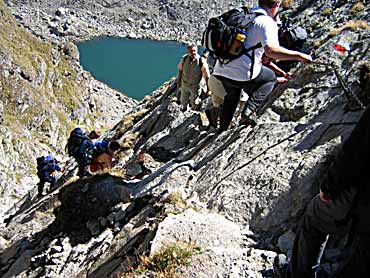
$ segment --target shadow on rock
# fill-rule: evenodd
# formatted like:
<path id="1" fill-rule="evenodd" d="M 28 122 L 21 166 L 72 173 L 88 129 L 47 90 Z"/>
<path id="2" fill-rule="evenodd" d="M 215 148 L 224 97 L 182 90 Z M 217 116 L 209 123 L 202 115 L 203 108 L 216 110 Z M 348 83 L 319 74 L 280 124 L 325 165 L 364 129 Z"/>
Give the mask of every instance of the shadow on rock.
<path id="1" fill-rule="evenodd" d="M 71 244 L 86 243 L 91 237 L 91 231 L 94 230 L 94 225 L 100 218 L 108 215 L 112 207 L 121 202 L 125 203 L 129 201 L 131 190 L 125 184 L 121 178 L 111 176 L 107 174 L 100 176 L 95 176 L 92 178 L 87 178 L 80 180 L 76 183 L 67 186 L 61 190 L 58 197 L 62 205 L 55 210 L 56 222 L 57 227 L 63 232 L 67 233 L 71 240 Z M 101 231 L 97 231 L 92 234 L 97 234 Z M 89 228 L 89 223 L 91 224 Z"/>
<path id="2" fill-rule="evenodd" d="M 0 256 L 0 277 L 17 277 L 25 272 L 39 275 L 43 275 L 46 266 L 50 263 L 48 260 L 58 258 L 64 254 L 69 254 L 69 250 L 78 244 L 82 243 L 86 243 L 95 236 L 99 235 L 102 231 L 93 227 L 89 226 L 89 223 L 96 223 L 98 219 L 107 217 L 111 212 L 112 208 L 119 203 L 128 203 L 131 190 L 126 186 L 121 178 L 115 177 L 106 174 L 104 175 L 81 179 L 63 188 L 58 195 L 61 205 L 54 210 L 56 218 L 54 222 L 30 238 L 23 237 L 4 250 Z M 67 235 L 61 238 L 59 238 L 61 234 Z M 56 254 L 54 258 L 53 252 Z"/>

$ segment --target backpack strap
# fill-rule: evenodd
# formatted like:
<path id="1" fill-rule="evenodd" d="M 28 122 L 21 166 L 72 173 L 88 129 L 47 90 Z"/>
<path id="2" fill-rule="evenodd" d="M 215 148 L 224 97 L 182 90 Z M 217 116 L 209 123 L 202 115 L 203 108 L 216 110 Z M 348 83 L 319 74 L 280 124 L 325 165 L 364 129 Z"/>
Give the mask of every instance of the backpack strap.
<path id="1" fill-rule="evenodd" d="M 251 80 L 253 76 L 254 67 L 255 63 L 255 50 L 262 47 L 262 43 L 260 42 L 257 43 L 257 44 L 251 47 L 247 48 L 246 47 L 243 51 L 243 55 L 247 55 L 251 60 L 250 77 Z M 263 13 L 257 12 L 253 12 L 255 15 L 255 19 L 254 17 L 253 22 L 254 24 L 254 20 L 259 16 L 264 15 Z M 252 51 L 252 55 L 249 54 L 250 51 Z"/>
<path id="2" fill-rule="evenodd" d="M 203 65 L 202 56 L 200 56 L 199 59 L 199 68 L 201 69 Z M 183 65 L 185 62 L 189 57 L 189 56 L 187 53 L 183 58 Z"/>
<path id="3" fill-rule="evenodd" d="M 253 72 L 255 63 L 255 50 L 263 46 L 261 42 L 258 42 L 257 44 L 253 46 L 243 50 L 243 55 L 247 55 L 251 60 L 250 78 L 251 80 L 253 76 Z M 252 51 L 252 55 L 251 55 L 247 52 Z"/>
<path id="4" fill-rule="evenodd" d="M 187 54 L 185 55 L 184 55 L 182 59 L 183 61 L 183 66 L 184 64 L 188 58 L 190 56 Z"/>

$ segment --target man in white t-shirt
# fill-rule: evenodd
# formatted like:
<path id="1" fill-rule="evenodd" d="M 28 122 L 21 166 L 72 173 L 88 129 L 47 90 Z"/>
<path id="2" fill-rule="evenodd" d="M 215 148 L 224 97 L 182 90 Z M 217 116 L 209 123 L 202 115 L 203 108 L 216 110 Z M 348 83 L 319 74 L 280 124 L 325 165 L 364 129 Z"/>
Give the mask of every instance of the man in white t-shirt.
<path id="1" fill-rule="evenodd" d="M 240 124 L 255 126 L 255 122 L 256 112 L 267 96 L 273 89 L 276 82 L 276 77 L 274 72 L 270 69 L 262 65 L 262 56 L 264 54 L 273 59 L 280 60 L 296 60 L 305 63 L 313 62 L 311 56 L 300 52 L 287 49 L 280 46 L 278 38 L 278 26 L 274 18 L 278 11 L 281 0 L 259 0 L 259 6 L 254 8 L 253 12 L 259 14 L 255 19 L 253 25 L 247 29 L 247 38 L 244 44 L 246 49 L 252 48 L 260 42 L 262 46 L 250 51 L 248 55 L 244 55 L 226 64 L 223 64 L 217 61 L 212 75 L 221 82 L 227 94 L 225 97 L 223 106 L 220 117 L 220 125 L 219 130 L 223 131 L 227 129 L 231 122 L 239 101 L 242 88 L 248 94 L 249 98 L 242 112 Z"/>

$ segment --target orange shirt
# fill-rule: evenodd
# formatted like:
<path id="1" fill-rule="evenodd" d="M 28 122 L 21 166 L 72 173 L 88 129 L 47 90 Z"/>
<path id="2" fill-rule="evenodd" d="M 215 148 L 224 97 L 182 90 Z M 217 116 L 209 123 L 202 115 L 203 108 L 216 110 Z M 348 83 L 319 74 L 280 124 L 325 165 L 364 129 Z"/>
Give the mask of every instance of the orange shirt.
<path id="1" fill-rule="evenodd" d="M 97 156 L 92 159 L 92 163 L 90 165 L 90 171 L 93 172 L 102 171 L 105 169 L 109 169 L 113 167 L 114 165 L 113 156 L 107 153 L 103 153 Z"/>

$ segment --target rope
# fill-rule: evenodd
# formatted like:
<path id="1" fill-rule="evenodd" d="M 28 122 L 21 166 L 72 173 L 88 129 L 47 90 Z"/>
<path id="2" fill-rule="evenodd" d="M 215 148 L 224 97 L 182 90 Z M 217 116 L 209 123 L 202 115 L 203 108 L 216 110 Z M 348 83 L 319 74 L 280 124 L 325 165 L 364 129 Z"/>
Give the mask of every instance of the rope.
<path id="1" fill-rule="evenodd" d="M 303 131 L 307 129 L 308 125 L 300 130 L 288 136 L 274 144 L 268 147 L 264 150 L 251 159 L 247 162 L 243 164 L 226 175 L 219 180 L 216 184 L 216 186 L 222 181 L 229 177 L 236 172 L 247 166 L 264 154 L 269 150 L 277 146 L 290 139 L 294 137 Z M 332 123 L 328 123 L 329 126 L 338 125 L 354 125 L 358 123 L 356 122 L 334 122 Z"/>
<path id="2" fill-rule="evenodd" d="M 335 75 L 338 80 L 341 87 L 345 93 L 347 98 L 349 99 L 353 99 L 361 108 L 363 110 L 367 109 L 366 108 L 366 107 L 358 97 L 358 96 L 349 90 L 346 84 L 341 75 L 340 75 L 338 70 L 339 66 L 338 66 L 333 63 L 325 62 L 313 61 L 313 64 L 323 65 L 333 70 Z"/>
<path id="3" fill-rule="evenodd" d="M 251 163 L 264 154 L 269 150 L 292 138 L 299 134 L 301 131 L 294 133 L 285 138 L 270 146 L 261 152 L 250 160 L 244 164 L 235 169 L 228 174 L 221 178 L 216 184 L 217 185 L 222 181 L 230 176 L 234 173 L 249 165 Z"/>

